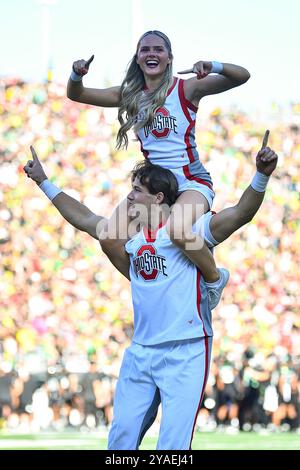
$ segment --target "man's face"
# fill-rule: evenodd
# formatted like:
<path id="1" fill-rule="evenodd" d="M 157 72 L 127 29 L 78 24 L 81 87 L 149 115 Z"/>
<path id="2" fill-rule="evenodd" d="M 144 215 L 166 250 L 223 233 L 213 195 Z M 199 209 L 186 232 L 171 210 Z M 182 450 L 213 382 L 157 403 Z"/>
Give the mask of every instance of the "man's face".
<path id="1" fill-rule="evenodd" d="M 136 177 L 132 182 L 132 189 L 127 197 L 128 205 L 128 214 L 130 218 L 135 218 L 138 212 L 140 214 L 139 218 L 141 223 L 147 224 L 150 216 L 151 205 L 158 203 L 157 195 L 150 194 L 150 193 L 147 187 L 141 184 L 140 180 Z"/>

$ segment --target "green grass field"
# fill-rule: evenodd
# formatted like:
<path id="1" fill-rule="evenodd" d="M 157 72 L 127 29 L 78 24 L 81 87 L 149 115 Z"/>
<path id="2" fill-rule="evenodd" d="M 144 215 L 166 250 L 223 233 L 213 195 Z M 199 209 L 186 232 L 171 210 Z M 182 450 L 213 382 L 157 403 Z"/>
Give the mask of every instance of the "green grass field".
<path id="1" fill-rule="evenodd" d="M 195 435 L 193 442 L 193 450 L 300 450 L 300 434 L 292 433 L 278 433 L 265 435 L 251 432 L 243 433 L 239 433 L 234 435 L 218 432 L 213 432 L 207 433 L 203 432 Z M 106 438 L 100 437 L 100 433 L 80 433 L 72 432 L 54 433 L 22 434 L 6 433 L 2 431 L 0 434 L 0 451 L 3 450 L 105 450 L 107 443 Z M 156 438 L 149 437 L 144 439 L 143 444 L 140 449 L 150 450 L 154 450 L 156 445 Z"/>

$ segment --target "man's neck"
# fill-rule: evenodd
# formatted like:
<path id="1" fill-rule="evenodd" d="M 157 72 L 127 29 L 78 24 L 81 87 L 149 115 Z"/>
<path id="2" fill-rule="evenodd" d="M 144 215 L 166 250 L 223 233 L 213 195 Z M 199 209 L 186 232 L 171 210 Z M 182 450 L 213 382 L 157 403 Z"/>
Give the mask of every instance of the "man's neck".
<path id="1" fill-rule="evenodd" d="M 163 225 L 165 225 L 166 222 L 169 216 L 169 214 L 166 214 L 165 211 L 161 210 L 158 210 L 160 211 L 151 214 L 149 218 L 149 221 L 147 225 L 148 230 L 152 231 L 156 230 Z"/>

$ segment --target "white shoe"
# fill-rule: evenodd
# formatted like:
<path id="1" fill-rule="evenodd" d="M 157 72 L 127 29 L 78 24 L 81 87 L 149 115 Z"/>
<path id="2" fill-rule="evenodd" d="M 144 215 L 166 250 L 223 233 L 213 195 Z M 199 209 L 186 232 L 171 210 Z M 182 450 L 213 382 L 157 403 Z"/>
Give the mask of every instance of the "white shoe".
<path id="1" fill-rule="evenodd" d="M 220 277 L 217 282 L 211 283 L 206 283 L 209 303 L 210 308 L 213 309 L 217 306 L 220 301 L 224 287 L 227 285 L 229 278 L 230 275 L 228 270 L 224 268 L 217 268 L 218 271 L 220 275 Z"/>

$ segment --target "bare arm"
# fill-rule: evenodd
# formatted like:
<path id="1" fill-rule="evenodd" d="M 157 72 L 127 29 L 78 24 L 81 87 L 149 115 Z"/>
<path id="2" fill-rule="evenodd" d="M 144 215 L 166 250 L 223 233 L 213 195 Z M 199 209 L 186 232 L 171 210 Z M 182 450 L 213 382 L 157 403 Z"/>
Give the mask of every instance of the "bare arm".
<path id="1" fill-rule="evenodd" d="M 251 184 L 243 193 L 237 205 L 223 210 L 213 216 L 210 222 L 210 230 L 214 238 L 219 242 L 221 242 L 228 238 L 231 234 L 247 223 L 250 222 L 260 207 L 265 196 L 265 192 L 259 192 L 253 189 Z M 276 153 L 268 147 L 266 147 L 268 135 L 268 131 L 267 130 L 264 140 L 262 148 L 258 153 L 256 159 L 256 163 L 257 171 L 268 177 L 272 174 L 276 167 L 278 159 L 278 157 Z"/>
<path id="2" fill-rule="evenodd" d="M 66 221 L 70 223 L 74 227 L 79 230 L 87 233 L 94 238 L 98 240 L 99 229 L 106 220 L 106 219 L 93 213 L 86 206 L 70 196 L 63 192 L 60 192 L 52 201 L 53 204 L 57 209 Z"/>
<path id="3" fill-rule="evenodd" d="M 260 207 L 264 198 L 265 193 L 259 193 L 253 190 L 250 185 L 245 191 L 237 205 L 223 210 L 213 216 L 210 222 L 210 230 L 215 240 L 219 242 L 223 242 L 226 239 L 233 233 L 245 224 L 250 222 Z"/>
<path id="4" fill-rule="evenodd" d="M 75 81 L 69 78 L 67 86 L 67 97 L 74 101 L 83 103 L 103 107 L 118 107 L 120 103 L 120 86 L 111 87 L 106 89 L 102 89 L 88 88 L 83 86 L 82 80 Z M 72 66 L 73 70 L 78 77 L 82 77 L 88 73 L 89 67 L 94 58 L 93 54 L 88 61 L 82 60 L 75 61 Z"/>
<path id="5" fill-rule="evenodd" d="M 67 87 L 67 97 L 74 101 L 96 106 L 105 107 L 118 107 L 120 103 L 120 87 L 118 86 L 105 89 L 101 89 L 89 88 L 83 86 L 82 81 L 78 82 L 69 79 Z"/>
<path id="6" fill-rule="evenodd" d="M 51 201 L 63 217 L 68 222 L 77 229 L 86 232 L 94 238 L 98 240 L 101 232 L 105 225 L 106 225 L 107 219 L 95 214 L 83 204 L 61 191 Z M 33 160 L 28 161 L 24 168 L 25 173 L 40 186 L 47 178 L 42 166 L 32 146 L 31 149 Z M 113 259 L 109 258 L 112 263 L 126 278 L 130 280 L 129 275 L 129 257 L 125 250 L 124 246 L 119 245 L 115 250 Z"/>
<path id="7" fill-rule="evenodd" d="M 223 63 L 223 70 L 218 74 L 211 74 L 212 66 L 212 62 L 204 61 L 199 61 L 190 69 L 178 73 L 196 73 L 197 76 L 184 81 L 184 90 L 186 98 L 191 101 L 196 105 L 198 104 L 201 99 L 205 96 L 220 93 L 243 84 L 250 78 L 250 73 L 243 67 L 236 65 L 227 63 Z"/>

